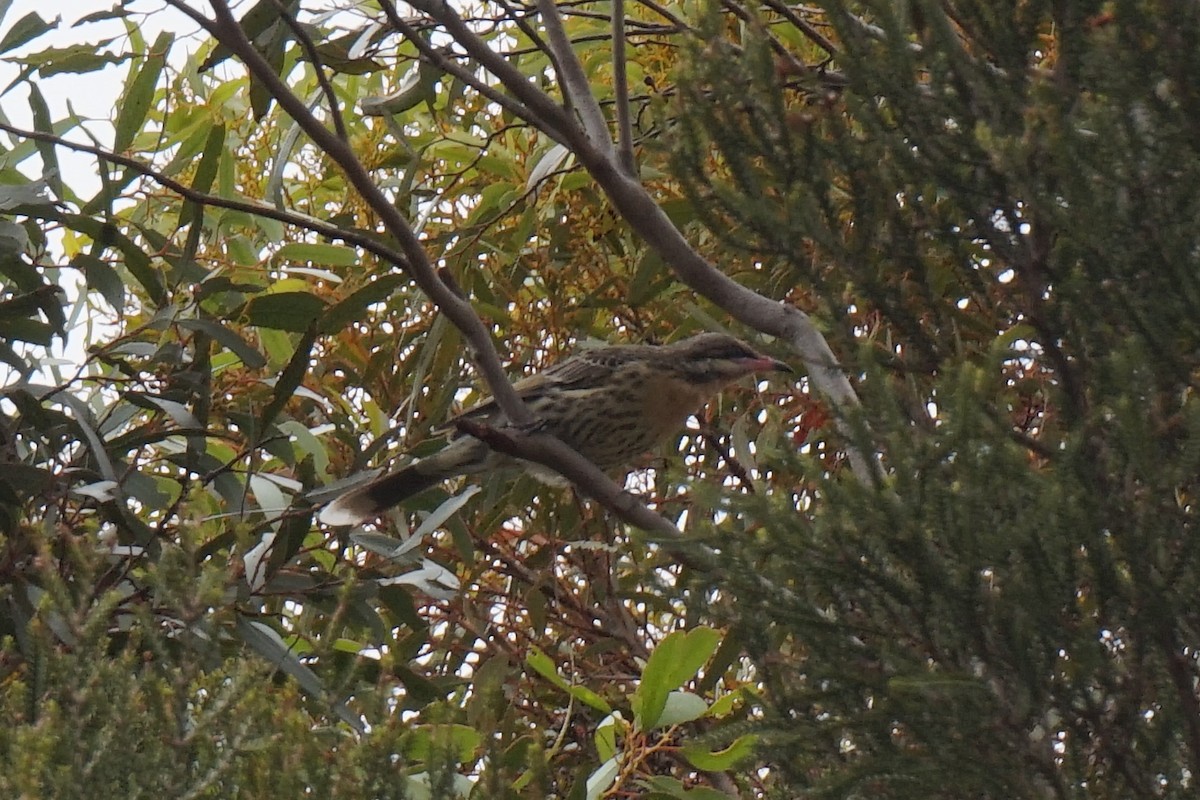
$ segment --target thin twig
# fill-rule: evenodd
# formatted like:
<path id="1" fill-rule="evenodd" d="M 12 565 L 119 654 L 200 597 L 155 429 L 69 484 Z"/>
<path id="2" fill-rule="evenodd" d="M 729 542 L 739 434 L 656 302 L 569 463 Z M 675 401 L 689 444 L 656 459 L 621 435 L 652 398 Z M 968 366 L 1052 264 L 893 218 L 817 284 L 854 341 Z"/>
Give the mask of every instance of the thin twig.
<path id="1" fill-rule="evenodd" d="M 122 166 L 152 180 L 189 201 L 205 206 L 232 210 L 260 216 L 310 231 L 331 240 L 339 240 L 358 247 L 407 271 L 407 260 L 404 254 L 379 242 L 378 238 L 368 232 L 351 230 L 330 224 L 309 216 L 280 209 L 275 206 L 252 201 L 227 198 L 200 192 L 155 170 L 151 167 L 135 159 L 90 145 L 74 142 L 53 134 L 22 129 L 0 121 L 0 130 L 18 137 L 50 143 L 73 151 L 93 155 L 103 161 Z"/>
<path id="2" fill-rule="evenodd" d="M 317 81 L 329 105 L 330 113 L 336 134 L 344 141 L 348 141 L 348 137 L 337 96 L 325 73 L 321 59 L 314 42 L 304 29 L 293 16 L 289 14 L 280 0 L 273 0 L 283 20 L 299 41 L 313 67 Z"/>
<path id="3" fill-rule="evenodd" d="M 497 90 L 480 79 L 445 50 L 435 47 L 410 23 L 398 14 L 393 4 L 389 2 L 381 2 L 381 6 L 391 25 L 419 50 L 432 64 L 457 78 L 477 91 L 483 96 L 523 120 L 536 120 L 537 116 L 534 111 L 512 97 Z M 546 126 L 538 124 L 540 130 L 550 126 L 548 120 Z"/>
<path id="4" fill-rule="evenodd" d="M 410 5 L 427 14 L 444 27 L 449 36 L 488 71 L 500 81 L 512 97 L 523 103 L 530 113 L 524 119 L 557 141 L 574 145 L 579 138 L 580 128 L 568 113 L 547 94 L 539 89 L 501 54 L 495 51 L 467 25 L 445 0 L 410 0 Z M 381 0 L 381 5 L 391 5 L 391 0 Z"/>
<path id="5" fill-rule="evenodd" d="M 838 53 L 837 47 L 810 23 L 799 15 L 782 0 L 762 0 L 766 5 L 788 21 L 831 57 Z"/>

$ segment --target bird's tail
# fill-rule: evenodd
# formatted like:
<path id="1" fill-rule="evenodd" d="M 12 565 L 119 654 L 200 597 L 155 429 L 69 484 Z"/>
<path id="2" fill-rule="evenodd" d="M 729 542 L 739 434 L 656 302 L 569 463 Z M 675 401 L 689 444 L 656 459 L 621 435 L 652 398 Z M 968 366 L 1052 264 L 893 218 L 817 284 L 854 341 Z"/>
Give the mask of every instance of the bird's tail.
<path id="1" fill-rule="evenodd" d="M 343 494 L 323 509 L 318 516 L 321 522 L 333 526 L 356 525 L 378 517 L 386 510 L 423 491 L 451 477 L 477 472 L 484 468 L 491 451 L 480 440 L 465 437 L 456 440 L 440 452 Z"/>

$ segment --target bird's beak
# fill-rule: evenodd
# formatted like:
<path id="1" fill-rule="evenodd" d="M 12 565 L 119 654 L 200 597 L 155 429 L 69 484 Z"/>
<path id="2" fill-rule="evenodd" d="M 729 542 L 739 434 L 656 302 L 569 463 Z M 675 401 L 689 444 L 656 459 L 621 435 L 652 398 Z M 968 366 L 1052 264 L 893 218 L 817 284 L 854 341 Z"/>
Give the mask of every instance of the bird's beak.
<path id="1" fill-rule="evenodd" d="M 782 361 L 765 356 L 760 356 L 759 358 L 747 361 L 747 365 L 752 371 L 757 372 L 772 371 L 790 373 L 796 372 L 792 367 Z"/>

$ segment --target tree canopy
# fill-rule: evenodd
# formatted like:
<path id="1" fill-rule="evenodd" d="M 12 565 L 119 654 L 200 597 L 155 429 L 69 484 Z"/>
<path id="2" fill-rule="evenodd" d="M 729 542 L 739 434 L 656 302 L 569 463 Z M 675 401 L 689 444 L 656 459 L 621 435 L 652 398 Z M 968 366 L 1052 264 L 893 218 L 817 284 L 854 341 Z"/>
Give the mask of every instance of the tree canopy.
<path id="1" fill-rule="evenodd" d="M 0 57 L 19 71 L 3 102 L 28 95 L 28 126 L 0 118 L 0 423 L 0 790 L 12 797 L 619 797 L 1190 798 L 1200 771 L 1200 610 L 1196 504 L 1200 485 L 1200 10 L 1188 4 L 895 2 L 410 2 L 136 0 L 79 19 L 68 47 L 40 43 L 61 22 L 33 13 L 3 22 Z M 516 421 L 530 421 L 510 382 L 598 342 L 666 342 L 706 329 L 730 331 L 798 367 L 798 380 L 746 383 L 708 406 L 665 448 L 616 481 L 536 429 L 505 446 L 571 478 L 572 489 L 548 488 L 517 472 L 430 489 L 373 527 L 331 530 L 314 513 L 364 472 L 436 451 L 445 419 L 489 394 Z M 52 111 L 57 76 L 93 73 L 121 81 L 110 119 Z"/>

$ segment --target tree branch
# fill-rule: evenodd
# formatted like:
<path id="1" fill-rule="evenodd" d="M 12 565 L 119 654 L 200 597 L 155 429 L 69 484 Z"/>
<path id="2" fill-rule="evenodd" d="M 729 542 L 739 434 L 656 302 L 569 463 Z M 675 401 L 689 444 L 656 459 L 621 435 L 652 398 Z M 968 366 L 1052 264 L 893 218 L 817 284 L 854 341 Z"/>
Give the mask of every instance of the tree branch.
<path id="1" fill-rule="evenodd" d="M 617 151 L 619 162 L 630 175 L 637 175 L 637 168 L 634 150 L 626 55 L 625 22 L 625 11 L 624 0 L 613 0 L 611 14 L 614 96 L 618 136 L 618 146 Z"/>
<path id="2" fill-rule="evenodd" d="M 410 23 L 400 16 L 391 2 L 383 1 L 381 5 L 385 15 L 394 28 L 416 47 L 432 64 L 457 78 L 477 91 L 484 97 L 500 106 L 520 119 L 528 121 L 557 141 L 561 141 L 555 132 L 553 120 L 539 118 L 538 114 L 518 100 L 497 90 L 475 76 L 470 70 L 463 66 L 450 54 L 434 46 Z"/>
<path id="3" fill-rule="evenodd" d="M 615 482 L 598 467 L 555 437 L 544 433 L 522 433 L 511 428 L 501 429 L 472 420 L 459 418 L 454 424 L 457 429 L 484 442 L 493 449 L 516 458 L 550 467 L 628 524 L 656 535 L 655 541 L 681 564 L 708 576 L 715 582 L 722 582 L 727 576 L 721 555 L 700 542 L 692 541 L 669 520 L 648 508 L 634 495 Z M 760 576 L 755 579 L 762 590 L 789 603 L 803 602 L 790 589 L 775 584 Z"/>
<path id="4" fill-rule="evenodd" d="M 813 42 L 831 57 L 836 55 L 838 50 L 835 44 L 821 33 L 810 23 L 799 15 L 795 10 L 782 0 L 764 0 L 765 5 L 787 20 Z"/>
<path id="5" fill-rule="evenodd" d="M 685 536 L 673 523 L 647 507 L 592 463 L 555 437 L 544 433 L 521 433 L 509 428 L 501 429 L 471 420 L 459 418 L 454 424 L 461 431 L 484 442 L 492 449 L 520 459 L 551 467 L 626 522 L 641 529 L 662 535 L 667 543 L 681 543 Z M 679 552 L 681 562 L 698 570 L 711 572 L 715 564 L 715 554 L 705 548 L 702 559 L 695 559 L 695 548 L 689 547 L 686 554 Z"/>
<path id="6" fill-rule="evenodd" d="M 57 135 L 21 129 L 0 121 L 0 130 L 18 137 L 45 142 L 77 152 L 93 155 L 102 161 L 122 166 L 152 180 L 187 200 L 201 205 L 238 211 L 271 219 L 316 233 L 330 240 L 340 240 L 360 248 L 407 271 L 408 263 L 404 254 L 379 242 L 377 238 L 364 231 L 349 230 L 300 213 L 283 210 L 276 206 L 253 201 L 222 197 L 198 191 L 157 171 L 151 167 L 132 158 L 93 146 L 71 141 Z"/>
<path id="7" fill-rule="evenodd" d="M 462 333 L 472 350 L 473 360 L 483 376 L 497 404 L 516 425 L 532 423 L 531 414 L 512 387 L 492 343 L 490 334 L 469 303 L 456 295 L 438 276 L 421 242 L 409 224 L 374 181 L 347 143 L 330 131 L 315 118 L 301 99 L 295 95 L 247 39 L 225 0 L 210 0 L 216 19 L 210 19 L 188 7 L 184 0 L 166 0 L 170 5 L 186 13 L 241 59 L 251 73 L 265 85 L 282 109 L 296 121 L 313 142 L 340 167 L 349 181 L 379 217 L 390 234 L 399 242 L 406 259 L 407 271 L 418 285 Z"/>
<path id="8" fill-rule="evenodd" d="M 289 14 L 280 0 L 273 0 L 284 22 L 289 28 L 303 47 L 308 58 L 313 67 L 318 84 L 328 103 L 333 124 L 338 137 L 344 141 L 348 141 L 348 136 L 336 94 L 325 73 L 320 56 L 314 43 L 309 35 L 293 16 Z"/>
<path id="9" fill-rule="evenodd" d="M 787 341 L 803 361 L 813 386 L 843 413 L 859 408 L 859 399 L 826 340 L 810 317 L 801 310 L 770 299 L 743 286 L 718 269 L 695 250 L 639 181 L 622 170 L 611 157 L 592 148 L 581 147 L 575 153 L 627 222 L 663 259 L 683 282 L 735 318 L 755 329 Z M 847 441 L 848 455 L 854 475 L 866 483 L 876 483 L 882 476 L 874 453 L 858 447 L 848 422 L 840 419 L 837 425 Z"/>
<path id="10" fill-rule="evenodd" d="M 845 415 L 859 408 L 859 399 L 823 335 L 807 314 L 743 287 L 700 255 L 671 221 L 640 181 L 620 164 L 609 136 L 599 143 L 581 129 L 541 90 L 478 37 L 444 0 L 413 0 L 413 5 L 433 17 L 463 48 L 499 80 L 509 93 L 534 110 L 548 109 L 541 118 L 526 120 L 550 134 L 542 120 L 555 120 L 555 128 L 631 227 L 669 265 L 681 281 L 738 320 L 755 329 L 787 341 L 804 363 L 813 386 Z M 856 444 L 857 439 L 847 419 L 839 419 L 838 426 L 846 440 L 851 468 L 858 479 L 866 483 L 877 483 L 882 476 L 875 453 Z M 575 74 L 569 69 L 559 76 L 560 80 L 585 81 L 568 91 L 591 93 L 580 68 Z M 569 56 L 578 68 L 564 34 L 559 57 Z M 552 4 L 549 0 L 539 0 L 539 4 Z M 560 49 L 551 36 L 551 46 Z"/>
<path id="11" fill-rule="evenodd" d="M 549 52 L 554 56 L 558 71 L 558 77 L 567 104 L 577 112 L 588 138 L 596 146 L 612 147 L 612 140 L 605 117 L 591 90 L 581 64 L 573 51 L 554 0 L 537 0 L 538 8 L 547 31 Z"/>
<path id="12" fill-rule="evenodd" d="M 497 78 L 513 97 L 525 104 L 535 116 L 523 118 L 559 142 L 574 145 L 582 132 L 577 121 L 546 93 L 538 89 L 528 78 L 482 40 L 444 0 L 411 0 L 410 5 L 427 14 L 445 28 L 447 34 L 488 71 Z M 380 0 L 389 5 L 391 0 Z"/>

